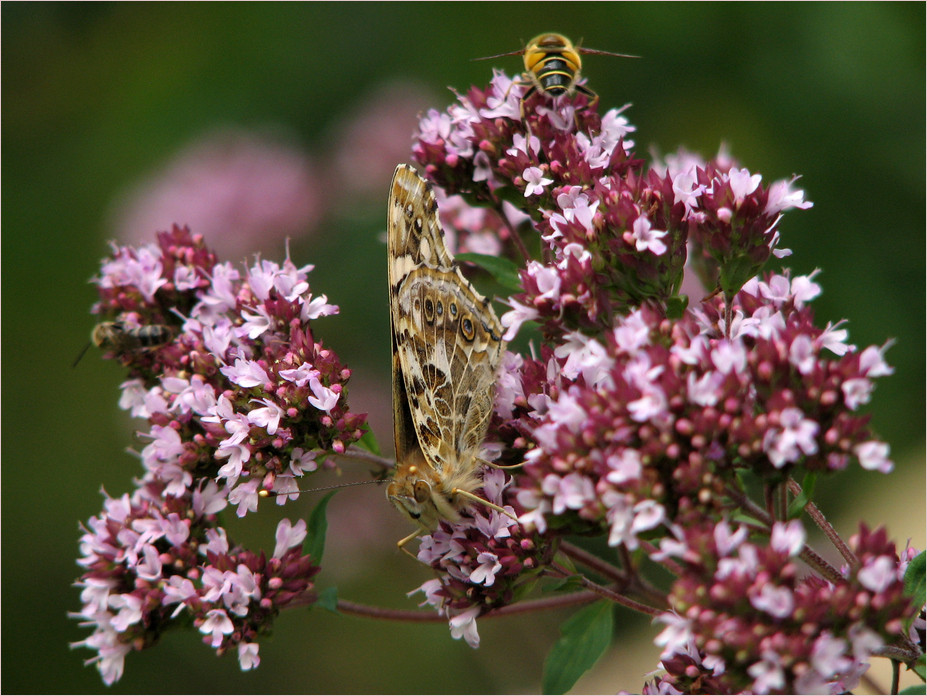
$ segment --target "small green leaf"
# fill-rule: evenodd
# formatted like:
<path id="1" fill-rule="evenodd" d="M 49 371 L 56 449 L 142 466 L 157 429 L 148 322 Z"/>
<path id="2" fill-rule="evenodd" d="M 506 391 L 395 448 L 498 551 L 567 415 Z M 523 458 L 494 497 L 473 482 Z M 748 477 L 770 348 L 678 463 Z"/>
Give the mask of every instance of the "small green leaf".
<path id="1" fill-rule="evenodd" d="M 382 455 L 375 436 L 368 426 L 365 426 L 365 430 L 361 438 L 355 443 L 361 448 L 378 456 Z"/>
<path id="2" fill-rule="evenodd" d="M 613 630 L 613 605 L 606 601 L 600 601 L 583 608 L 577 612 L 564 623 L 561 629 L 561 636 L 548 655 L 543 669 L 542 688 L 544 694 L 565 694 L 587 670 L 592 667 L 604 653 L 611 643 Z"/>
<path id="3" fill-rule="evenodd" d="M 904 695 L 922 695 L 927 693 L 927 687 L 923 684 L 910 686 L 900 691 L 899 694 Z"/>
<path id="4" fill-rule="evenodd" d="M 508 290 L 522 290 L 518 272 L 519 268 L 515 263 L 507 258 L 475 253 L 460 253 L 455 256 L 456 260 L 470 262 L 489 272 L 498 283 Z"/>
<path id="5" fill-rule="evenodd" d="M 684 295 L 677 295 L 666 299 L 666 309 L 667 317 L 672 318 L 681 318 L 688 304 L 689 300 L 688 296 Z"/>
<path id="6" fill-rule="evenodd" d="M 927 680 L 927 659 L 924 654 L 921 654 L 916 661 L 914 665 L 910 670 L 913 671 L 923 680 Z"/>
<path id="7" fill-rule="evenodd" d="M 818 475 L 814 472 L 807 472 L 802 483 L 800 494 L 789 503 L 787 515 L 789 519 L 800 517 L 805 507 L 812 499 Z"/>
<path id="8" fill-rule="evenodd" d="M 310 556 L 316 565 L 320 565 L 324 549 L 327 528 L 326 509 L 329 502 L 337 491 L 332 491 L 323 497 L 310 514 L 307 523 L 307 535 L 303 545 L 303 552 Z"/>
<path id="9" fill-rule="evenodd" d="M 912 597 L 916 606 L 921 607 L 925 604 L 925 594 L 927 594 L 927 588 L 925 588 L 925 571 L 927 571 L 927 552 L 923 551 L 920 554 L 910 561 L 906 569 L 904 577 L 904 590 L 906 596 Z"/>
<path id="10" fill-rule="evenodd" d="M 923 550 L 920 554 L 910 561 L 906 569 L 904 577 L 904 591 L 905 595 L 912 598 L 912 603 L 918 610 L 922 608 L 927 600 L 927 586 L 925 586 L 925 553 Z M 906 623 L 906 627 L 910 626 L 914 619 L 912 616 Z"/>
<path id="11" fill-rule="evenodd" d="M 559 550 L 557 550 L 554 557 L 554 563 L 573 574 L 578 574 L 572 559 L 563 552 Z"/>
<path id="12" fill-rule="evenodd" d="M 549 592 L 566 592 L 575 591 L 582 588 L 582 583 L 579 575 L 572 575 L 555 580 L 547 589 Z"/>
<path id="13" fill-rule="evenodd" d="M 337 607 L 338 598 L 337 595 L 337 588 L 333 586 L 325 589 L 319 592 L 315 605 L 320 607 L 335 614 L 339 614 Z"/>

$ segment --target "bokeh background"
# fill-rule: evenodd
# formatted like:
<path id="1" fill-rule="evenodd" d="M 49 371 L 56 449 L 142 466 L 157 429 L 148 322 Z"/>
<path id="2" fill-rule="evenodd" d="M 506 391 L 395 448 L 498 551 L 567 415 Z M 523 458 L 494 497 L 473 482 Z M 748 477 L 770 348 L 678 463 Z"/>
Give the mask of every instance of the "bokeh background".
<path id="1" fill-rule="evenodd" d="M 518 57 L 476 63 L 469 59 L 518 48 L 538 32 L 555 30 L 600 49 L 641 55 L 640 61 L 590 56 L 584 69 L 604 108 L 630 103 L 639 154 L 688 147 L 710 157 L 723 140 L 743 165 L 771 180 L 798 174 L 814 208 L 789 213 L 781 226 L 791 268 L 804 273 L 820 267 L 824 295 L 814 303 L 820 323 L 847 318 L 852 342 L 862 346 L 895 338 L 887 357 L 897 373 L 879 382 L 871 408 L 875 428 L 891 444 L 898 469 L 890 476 L 852 471 L 819 486 L 823 508 L 847 537 L 859 518 L 888 525 L 894 539 L 924 547 L 925 88 L 924 3 L 731 4 L 491 3 L 132 4 L 2 4 L 2 395 L 4 408 L 2 492 L 2 692 L 96 692 L 104 689 L 96 670 L 81 666 L 90 651 L 67 648 L 87 635 L 65 613 L 78 609 L 77 524 L 99 511 L 101 485 L 114 497 L 128 490 L 141 467 L 125 448 L 139 449 L 136 428 L 116 406 L 121 370 L 92 351 L 72 368 L 94 322 L 87 312 L 96 295 L 89 283 L 110 238 L 144 239 L 173 222 L 188 223 L 234 261 L 258 252 L 281 261 L 287 235 L 294 260 L 317 265 L 310 282 L 342 308 L 341 316 L 319 320 L 314 329 L 356 371 L 350 396 L 354 410 L 367 411 L 383 448 L 390 449 L 388 324 L 383 233 L 387 185 L 395 162 L 406 161 L 417 112 L 450 104 L 452 92 L 488 81 L 493 64 L 515 74 L 521 67 Z M 243 674 L 232 656 L 220 659 L 195 634 L 167 635 L 155 649 L 129 656 L 124 677 L 111 692 L 519 693 L 539 690 L 542 661 L 566 612 L 482 622 L 479 651 L 451 639 L 444 624 L 403 625 L 295 609 L 279 617 L 273 638 L 262 643 L 260 669 Z M 410 609 L 417 600 L 405 596 L 430 574 L 393 548 L 407 528 L 376 486 L 339 492 L 330 506 L 331 526 L 321 587 L 337 585 L 342 598 Z M 636 691 L 657 660 L 646 621 L 619 611 L 616 647 L 575 689 L 588 692 Z M 240 532 L 253 545 L 271 547 L 278 512 L 271 507 Z"/>

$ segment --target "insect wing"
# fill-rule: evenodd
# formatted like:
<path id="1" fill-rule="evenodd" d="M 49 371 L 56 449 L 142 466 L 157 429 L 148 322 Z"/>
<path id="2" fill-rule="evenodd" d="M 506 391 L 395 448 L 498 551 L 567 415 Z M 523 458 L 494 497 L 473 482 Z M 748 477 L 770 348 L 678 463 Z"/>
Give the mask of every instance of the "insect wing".
<path id="1" fill-rule="evenodd" d="M 459 461 L 461 452 L 475 453 L 481 444 L 491 415 L 495 372 L 503 351 L 502 329 L 489 303 L 477 293 L 459 271 L 445 246 L 434 195 L 427 183 L 411 168 L 400 164 L 394 176 L 390 194 L 388 242 L 393 358 L 393 403 L 397 459 L 401 462 L 420 451 L 429 464 L 442 473 L 454 462 Z"/>

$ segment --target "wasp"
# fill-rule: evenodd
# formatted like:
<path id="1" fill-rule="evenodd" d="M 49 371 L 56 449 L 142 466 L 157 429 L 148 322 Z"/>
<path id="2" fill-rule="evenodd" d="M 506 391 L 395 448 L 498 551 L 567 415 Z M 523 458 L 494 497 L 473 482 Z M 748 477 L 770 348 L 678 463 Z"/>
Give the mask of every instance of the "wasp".
<path id="1" fill-rule="evenodd" d="M 538 91 L 552 98 L 578 91 L 590 98 L 593 104 L 598 100 L 598 96 L 591 90 L 579 83 L 582 62 L 580 54 L 592 54 L 634 58 L 639 57 L 587 48 L 575 45 L 565 36 L 555 33 L 547 33 L 534 37 L 522 50 L 503 53 L 479 59 L 484 60 L 513 55 L 522 55 L 525 69 L 520 84 L 530 86 L 522 98 L 522 110 L 525 101 Z"/>
<path id="2" fill-rule="evenodd" d="M 102 350 L 120 355 L 124 355 L 152 350 L 168 343 L 173 339 L 174 331 L 170 326 L 158 324 L 128 327 L 121 322 L 101 322 L 95 326 L 91 333 L 91 341 L 84 348 L 73 363 L 75 367 L 92 343 Z"/>

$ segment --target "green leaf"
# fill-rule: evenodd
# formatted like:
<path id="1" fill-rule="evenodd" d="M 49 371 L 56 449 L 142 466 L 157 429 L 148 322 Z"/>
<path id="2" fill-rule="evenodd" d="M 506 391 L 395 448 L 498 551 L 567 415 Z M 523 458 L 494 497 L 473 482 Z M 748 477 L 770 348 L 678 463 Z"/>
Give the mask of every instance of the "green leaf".
<path id="1" fill-rule="evenodd" d="M 456 260 L 470 262 L 489 272 L 498 283 L 508 290 L 522 290 L 518 272 L 520 268 L 512 261 L 507 258 L 475 253 L 460 253 L 455 256 Z"/>
<path id="2" fill-rule="evenodd" d="M 666 299 L 666 309 L 667 317 L 672 318 L 681 318 L 688 304 L 689 300 L 688 296 L 684 295 L 677 295 Z"/>
<path id="3" fill-rule="evenodd" d="M 927 659 L 925 659 L 925 655 L 921 654 L 917 659 L 913 667 L 909 668 L 913 671 L 923 680 L 927 680 Z"/>
<path id="4" fill-rule="evenodd" d="M 375 436 L 368 426 L 365 425 L 365 430 L 361 438 L 355 443 L 361 448 L 378 456 L 381 455 L 380 449 Z"/>
<path id="5" fill-rule="evenodd" d="M 558 549 L 555 554 L 553 562 L 573 574 L 578 574 L 578 573 L 572 559 L 563 552 Z"/>
<path id="6" fill-rule="evenodd" d="M 910 561 L 906 569 L 904 577 L 904 592 L 905 596 L 911 597 L 914 607 L 919 610 L 924 606 L 927 599 L 927 586 L 925 586 L 925 553 L 923 550 L 920 554 Z M 911 617 L 906 623 L 906 628 L 910 626 L 915 617 Z"/>
<path id="7" fill-rule="evenodd" d="M 571 688 L 583 673 L 593 666 L 604 653 L 611 643 L 613 631 L 613 604 L 607 601 L 599 601 L 578 611 L 564 623 L 561 629 L 561 636 L 548 655 L 543 669 L 542 688 L 544 694 L 563 694 Z"/>
<path id="8" fill-rule="evenodd" d="M 800 494 L 789 503 L 787 515 L 789 519 L 800 517 L 806 505 L 811 501 L 814 491 L 818 475 L 814 472 L 807 472 L 804 478 L 801 487 L 802 489 Z"/>
<path id="9" fill-rule="evenodd" d="M 303 551 L 310 556 L 316 565 L 320 565 L 324 549 L 327 526 L 326 511 L 328 503 L 337 491 L 332 491 L 323 497 L 311 513 L 307 522 L 307 535 L 303 545 Z"/>
<path id="10" fill-rule="evenodd" d="M 904 695 L 922 695 L 927 693 L 927 687 L 923 684 L 909 686 L 898 693 Z"/>
<path id="11" fill-rule="evenodd" d="M 582 583 L 579 575 L 571 575 L 556 580 L 546 589 L 550 592 L 572 592 L 582 588 Z"/>
<path id="12" fill-rule="evenodd" d="M 315 605 L 320 607 L 335 614 L 339 614 L 337 607 L 338 598 L 337 595 L 337 588 L 333 586 L 325 589 L 319 592 Z"/>

